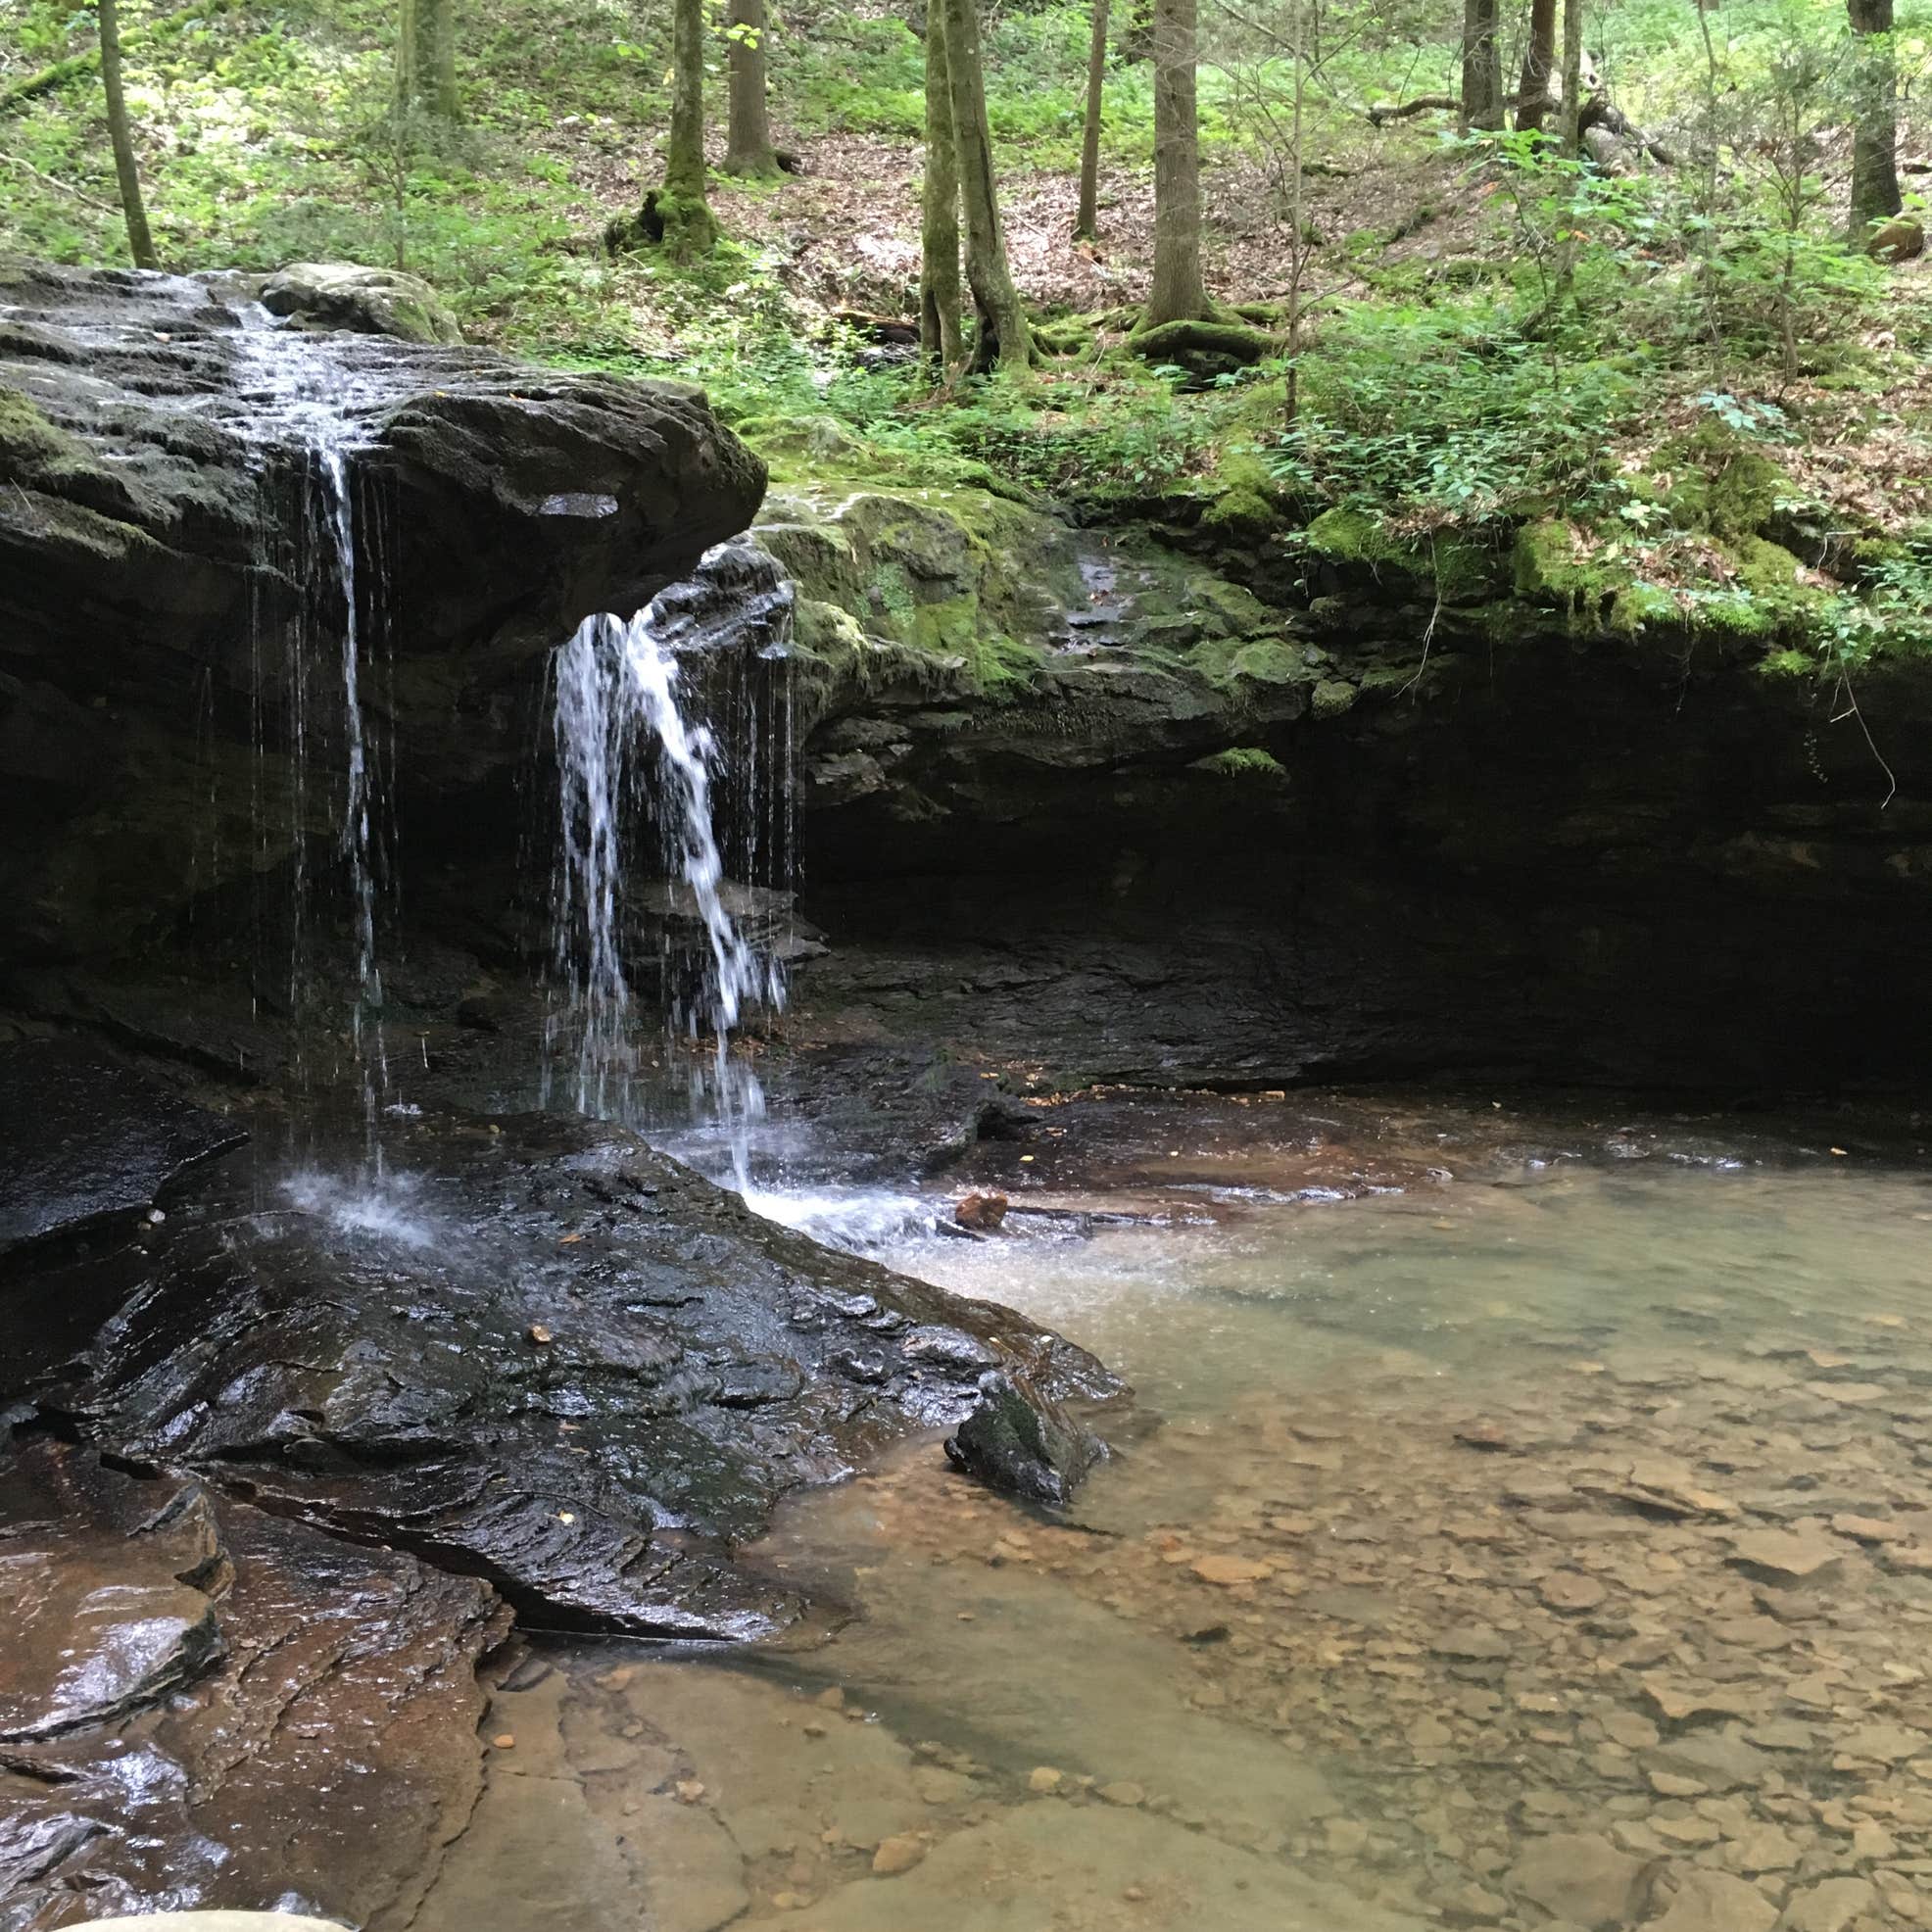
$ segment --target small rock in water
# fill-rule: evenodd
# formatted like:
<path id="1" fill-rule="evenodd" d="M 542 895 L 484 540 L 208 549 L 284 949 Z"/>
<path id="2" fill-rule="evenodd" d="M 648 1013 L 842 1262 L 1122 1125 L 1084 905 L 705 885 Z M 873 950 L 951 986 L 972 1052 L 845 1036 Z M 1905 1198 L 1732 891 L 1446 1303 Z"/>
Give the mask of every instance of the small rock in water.
<path id="1" fill-rule="evenodd" d="M 1909 1541 L 1909 1534 L 1904 1527 L 1891 1521 L 1848 1514 L 1841 1514 L 1831 1517 L 1829 1526 L 1836 1532 L 1860 1542 L 1881 1544 L 1902 1543 Z"/>
<path id="2" fill-rule="evenodd" d="M 1049 1504 L 1065 1504 L 1091 1465 L 1105 1453 L 1102 1444 L 1045 1397 L 1024 1389 L 1012 1376 L 996 1369 L 980 1377 L 978 1403 L 943 1447 L 954 1466 L 996 1488 Z"/>
<path id="3" fill-rule="evenodd" d="M 1107 1804 L 1127 1808 L 1135 1808 L 1144 1804 L 1147 1796 L 1144 1787 L 1131 1780 L 1118 1780 L 1099 1787 L 1098 1796 Z"/>
<path id="4" fill-rule="evenodd" d="M 1632 1917 L 1643 1861 L 1618 1850 L 1601 1835 L 1557 1833 L 1528 1844 L 1509 1876 L 1509 1889 L 1553 1915 L 1586 1928 L 1623 1927 Z"/>
<path id="5" fill-rule="evenodd" d="M 1745 1879 L 1716 1871 L 1693 1869 L 1684 1871 L 1673 1902 L 1664 1915 L 1651 1921 L 1651 1932 L 1770 1932 L 1778 1920 L 1778 1909 L 1762 1891 Z"/>
<path id="6" fill-rule="evenodd" d="M 1208 1555 L 1197 1560 L 1191 1565 L 1192 1573 L 1201 1580 L 1222 1587 L 1229 1587 L 1263 1580 L 1274 1573 L 1274 1567 L 1267 1562 L 1248 1560 L 1227 1555 Z"/>
<path id="7" fill-rule="evenodd" d="M 1862 1878 L 1843 1877 L 1823 1881 L 1791 1898 L 1782 1924 L 1790 1932 L 1842 1932 L 1876 1903 L 1873 1887 Z"/>
<path id="8" fill-rule="evenodd" d="M 1463 1425 L 1455 1431 L 1455 1439 L 1466 1447 L 1492 1452 L 1504 1450 L 1510 1445 L 1508 1435 L 1501 1425 L 1489 1420 L 1476 1420 Z"/>
<path id="9" fill-rule="evenodd" d="M 1777 1583 L 1804 1582 L 1842 1561 L 1843 1549 L 1818 1537 L 1784 1531 L 1767 1529 L 1742 1533 L 1732 1538 L 1732 1564 Z"/>
<path id="10" fill-rule="evenodd" d="M 1542 1601 L 1552 1609 L 1565 1614 L 1576 1614 L 1598 1608 L 1604 1601 L 1607 1593 L 1604 1585 L 1595 1578 L 1579 1571 L 1558 1570 L 1544 1581 L 1541 1591 Z"/>
<path id="11" fill-rule="evenodd" d="M 1029 1787 L 1032 1792 L 1043 1795 L 1058 1792 L 1064 1781 L 1064 1773 L 1055 1767 L 1039 1766 L 1032 1771 L 1029 1778 Z"/>
<path id="12" fill-rule="evenodd" d="M 873 1857 L 871 1868 L 875 1875 L 887 1876 L 899 1874 L 911 1869 L 923 1860 L 927 1853 L 926 1842 L 914 1834 L 906 1833 L 887 1838 L 881 1842 Z"/>
<path id="13" fill-rule="evenodd" d="M 540 1323 L 533 1323 L 526 1328 L 526 1339 L 534 1345 L 541 1346 L 551 1344 L 554 1340 L 553 1331 L 546 1326 Z"/>
<path id="14" fill-rule="evenodd" d="M 1463 1626 L 1445 1632 L 1430 1645 L 1431 1652 L 1440 1657 L 1469 1662 L 1493 1662 L 1508 1659 L 1514 1648 L 1507 1638 L 1492 1628 L 1484 1626 Z"/>
<path id="15" fill-rule="evenodd" d="M 1000 1228 L 1009 1210 L 1010 1202 L 1006 1195 L 991 1191 L 969 1193 L 956 1204 L 952 1215 L 957 1226 L 973 1232 L 991 1232 Z"/>

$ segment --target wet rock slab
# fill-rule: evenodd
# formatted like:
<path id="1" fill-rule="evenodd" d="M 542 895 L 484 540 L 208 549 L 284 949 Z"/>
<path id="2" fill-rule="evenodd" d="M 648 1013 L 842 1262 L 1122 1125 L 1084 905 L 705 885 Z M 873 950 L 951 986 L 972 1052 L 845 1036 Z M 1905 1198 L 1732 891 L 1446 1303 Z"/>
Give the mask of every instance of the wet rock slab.
<path id="1" fill-rule="evenodd" d="M 439 1574 L 401 1553 L 356 1548 L 224 1501 L 189 1477 L 137 1479 L 104 1468 L 91 1450 L 31 1436 L 0 1450 L 0 1572 L 10 1599 L 9 1638 L 0 1651 L 0 1925 L 21 1932 L 160 1908 L 304 1909 L 360 1923 L 411 1908 L 434 1871 L 436 1851 L 466 1819 L 478 1788 L 475 1664 L 505 1628 L 504 1611 L 484 1584 Z"/>
<path id="2" fill-rule="evenodd" d="M 247 1135 L 239 1127 L 157 1087 L 100 1048 L 79 1040 L 50 1038 L 0 1045 L 0 1172 L 6 1179 L 0 1197 L 0 1257 L 41 1239 L 79 1232 L 152 1206 L 167 1188 L 195 1165 L 240 1143 Z"/>
<path id="3" fill-rule="evenodd" d="M 59 1423 L 141 1469 L 196 1472 L 230 1494 L 354 1539 L 409 1550 L 442 1569 L 488 1578 L 534 1624 L 694 1639 L 753 1638 L 798 1614 L 795 1592 L 734 1561 L 733 1544 L 758 1533 L 785 1493 L 841 1477 L 897 1437 L 959 1424 L 995 1372 L 1042 1403 L 1117 1387 L 1092 1359 L 1001 1308 L 964 1301 L 775 1226 L 619 1128 L 532 1114 L 494 1122 L 423 1119 L 392 1136 L 386 1184 L 306 1179 L 271 1206 L 212 1196 L 203 1215 L 176 1214 L 162 1232 L 148 1280 L 40 1406 Z"/>

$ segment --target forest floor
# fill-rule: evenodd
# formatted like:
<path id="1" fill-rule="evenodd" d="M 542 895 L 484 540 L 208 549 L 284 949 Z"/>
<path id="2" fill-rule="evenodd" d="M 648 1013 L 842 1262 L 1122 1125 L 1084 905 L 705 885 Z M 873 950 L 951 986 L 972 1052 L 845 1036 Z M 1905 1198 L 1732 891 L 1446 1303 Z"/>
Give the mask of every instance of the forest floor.
<path id="1" fill-rule="evenodd" d="M 1072 239 L 1087 12 L 1066 0 L 989 14 L 988 85 L 1008 245 L 1020 290 L 1040 314 L 1085 318 L 1030 385 L 967 383 L 941 400 L 865 324 L 917 314 L 922 53 L 912 24 L 883 10 L 790 9 L 770 40 L 775 128 L 799 168 L 772 183 L 715 182 L 724 247 L 695 267 L 604 252 L 602 231 L 656 179 L 666 107 L 661 23 L 615 3 L 590 21 L 563 0 L 490 0 L 465 16 L 459 70 L 467 119 L 456 130 L 398 129 L 389 109 L 390 15 L 382 0 L 244 0 L 180 16 L 128 0 L 129 82 L 157 237 L 169 266 L 270 267 L 295 259 L 363 260 L 410 267 L 434 282 L 472 337 L 566 363 L 700 380 L 729 422 L 823 416 L 916 481 L 986 479 L 1095 507 L 1232 493 L 1238 524 L 1265 510 L 1291 545 L 1336 510 L 1351 563 L 1433 564 L 1444 536 L 1484 551 L 1508 591 L 1510 545 L 1539 518 L 1561 525 L 1527 571 L 1532 592 L 1589 607 L 1622 584 L 1759 638 L 1855 657 L 1893 638 L 1932 644 L 1932 270 L 1922 259 L 1883 268 L 1842 246 L 1847 157 L 1842 116 L 1814 102 L 1794 223 L 1779 224 L 1783 181 L 1762 132 L 1782 108 L 1777 52 L 1742 17 L 1726 25 L 1732 123 L 1720 180 L 1694 164 L 1700 81 L 1666 10 L 1618 13 L 1619 103 L 1687 157 L 1675 168 L 1564 171 L 1496 141 L 1460 141 L 1445 114 L 1373 123 L 1370 105 L 1446 87 L 1455 47 L 1448 27 L 1405 41 L 1363 28 L 1324 59 L 1304 118 L 1297 418 L 1288 423 L 1285 354 L 1214 376 L 1147 365 L 1129 353 L 1118 314 L 1145 290 L 1151 264 L 1151 89 L 1146 65 L 1117 58 L 1108 77 L 1098 242 Z M 87 23 L 49 0 L 24 0 L 16 43 L 0 46 L 0 230 L 26 252 L 85 263 L 123 257 L 94 76 L 9 101 L 9 85 L 88 46 Z M 1204 251 L 1210 292 L 1225 303 L 1284 302 L 1297 256 L 1280 62 L 1233 48 L 1203 69 Z M 1922 183 L 1932 131 L 1909 106 L 1902 136 L 1908 187 Z M 1825 45 L 1843 24 L 1820 0 L 1794 0 L 1803 32 Z M 1754 499 L 1743 521 L 1712 497 L 1723 472 Z"/>

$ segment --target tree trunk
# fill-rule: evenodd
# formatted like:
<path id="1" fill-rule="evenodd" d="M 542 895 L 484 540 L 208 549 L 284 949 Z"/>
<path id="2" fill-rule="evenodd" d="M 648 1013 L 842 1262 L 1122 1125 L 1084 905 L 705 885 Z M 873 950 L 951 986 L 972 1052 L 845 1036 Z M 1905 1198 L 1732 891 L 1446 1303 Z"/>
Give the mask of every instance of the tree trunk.
<path id="1" fill-rule="evenodd" d="M 942 378 L 963 361 L 958 168 L 947 67 L 945 10 L 941 0 L 929 0 L 926 33 L 925 115 L 925 167 L 922 199 L 920 344 L 925 362 Z"/>
<path id="2" fill-rule="evenodd" d="M 728 11 L 729 111 L 727 153 L 722 167 L 728 174 L 763 178 L 777 175 L 779 169 L 770 127 L 768 103 L 765 0 L 731 0 Z"/>
<path id="3" fill-rule="evenodd" d="M 661 225 L 660 244 L 677 259 L 687 259 L 709 252 L 717 240 L 717 227 L 706 199 L 703 92 L 703 0 L 673 0 L 673 98 L 663 187 L 653 206 Z"/>
<path id="4" fill-rule="evenodd" d="M 153 243 L 144 205 L 122 83 L 119 25 L 115 0 L 99 0 L 99 29 L 102 72 L 111 139 L 132 262 L 137 268 L 159 268 L 160 263 Z"/>
<path id="5" fill-rule="evenodd" d="M 1153 270 L 1143 325 L 1151 328 L 1171 321 L 1202 318 L 1209 313 L 1200 261 L 1201 228 L 1196 71 L 1197 0 L 1154 0 L 1155 215 Z"/>
<path id="6" fill-rule="evenodd" d="M 1863 245 L 1873 225 L 1899 214 L 1903 206 L 1897 167 L 1897 72 L 1893 40 L 1894 0 L 1848 0 L 1848 15 L 1857 45 L 1855 79 L 1857 98 L 1850 206 L 1850 232 L 1855 244 Z"/>
<path id="7" fill-rule="evenodd" d="M 1091 0 L 1091 34 L 1087 73 L 1078 210 L 1074 232 L 1075 239 L 1094 240 L 1097 235 L 1097 192 L 1103 94 L 1108 39 L 1109 0 Z"/>
<path id="8" fill-rule="evenodd" d="M 456 71 L 456 24 L 455 0 L 430 0 L 429 31 L 430 59 L 426 103 L 434 114 L 443 121 L 454 121 L 461 118 Z"/>
<path id="9" fill-rule="evenodd" d="M 1503 125 L 1500 45 L 1498 30 L 1498 0 L 1465 0 L 1462 57 L 1461 120 L 1465 129 L 1493 130 Z"/>
<path id="10" fill-rule="evenodd" d="M 1516 125 L 1519 133 L 1543 129 L 1552 102 L 1551 76 L 1554 65 L 1557 0 L 1531 0 L 1527 35 L 1519 84 Z"/>
<path id="11" fill-rule="evenodd" d="M 393 74 L 395 116 L 399 125 L 406 121 L 414 108 L 419 92 L 420 15 L 419 0 L 399 0 Z"/>
<path id="12" fill-rule="evenodd" d="M 1026 368 L 1032 362 L 1031 337 L 1008 263 L 1000 220 L 982 67 L 976 0 L 932 0 L 932 6 L 944 12 L 946 67 L 966 234 L 965 272 L 979 321 L 970 364 L 974 372 Z"/>
<path id="13" fill-rule="evenodd" d="M 1563 0 L 1563 63 L 1561 111 L 1562 150 L 1565 156 L 1573 159 L 1580 153 L 1582 97 L 1583 0 Z"/>

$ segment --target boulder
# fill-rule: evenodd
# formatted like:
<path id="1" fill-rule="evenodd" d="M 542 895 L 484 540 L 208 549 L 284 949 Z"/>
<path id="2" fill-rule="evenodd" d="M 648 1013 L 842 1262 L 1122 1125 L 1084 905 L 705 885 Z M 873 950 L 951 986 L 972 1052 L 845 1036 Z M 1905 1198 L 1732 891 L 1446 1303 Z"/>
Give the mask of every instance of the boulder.
<path id="1" fill-rule="evenodd" d="M 231 1503 L 189 1476 L 138 1479 L 104 1467 L 91 1450 L 42 1437 L 0 1442 L 0 1532 L 10 1595 L 9 1632 L 0 1669 L 0 1923 L 32 1929 L 87 1921 L 245 1932 L 216 1917 L 145 1916 L 150 1905 L 226 1908 L 290 1932 L 326 1920 L 364 1923 L 393 1908 L 404 1921 L 435 1873 L 439 1849 L 468 1816 L 480 1781 L 473 1731 L 482 1707 L 474 1666 L 505 1630 L 502 1607 L 482 1582 L 438 1574 L 403 1553 L 353 1547 Z M 354 1775 L 344 1776 L 345 1739 L 353 1739 Z"/>
<path id="2" fill-rule="evenodd" d="M 388 336 L 411 342 L 453 345 L 463 341 L 459 323 L 428 283 L 407 271 L 338 263 L 297 263 L 283 267 L 264 285 L 260 301 L 269 312 L 304 326 Z"/>
<path id="3" fill-rule="evenodd" d="M 223 1169 L 197 1213 L 175 1212 L 157 1233 L 132 1301 L 37 1399 L 44 1415 L 133 1468 L 183 1472 L 284 1517 L 488 1581 L 537 1625 L 724 1641 L 767 1635 L 799 1614 L 796 1592 L 733 1553 L 758 1536 L 786 1493 L 845 1475 L 898 1436 L 964 1423 L 970 1461 L 991 1480 L 1042 1500 L 1061 1500 L 1097 1449 L 1059 1415 L 1059 1398 L 1118 1387 L 1090 1358 L 1008 1311 L 958 1299 L 778 1226 L 617 1127 L 545 1114 L 475 1119 L 431 1114 L 396 1123 L 385 1155 L 409 1184 L 312 1174 L 261 1208 L 247 1171 Z"/>
<path id="4" fill-rule="evenodd" d="M 341 667 L 345 579 L 357 585 L 364 658 L 386 669 L 364 694 L 366 720 L 410 777 L 418 819 L 457 826 L 473 857 L 479 796 L 497 800 L 514 849 L 514 788 L 534 737 L 550 652 L 594 610 L 631 612 L 750 520 L 765 471 L 690 386 L 547 371 L 492 352 L 376 335 L 271 327 L 236 279 L 21 266 L 0 270 L 0 809 L 9 827 L 0 879 L 10 916 L 0 958 L 62 961 L 120 950 L 198 895 L 253 894 L 262 875 L 335 837 L 348 724 Z"/>
<path id="5" fill-rule="evenodd" d="M 0 1255 L 39 1239 L 86 1232 L 113 1221 L 153 1209 L 169 1185 L 197 1165 L 247 1138 L 241 1127 L 165 1090 L 91 1041 L 52 1037 L 0 1045 L 0 1169 L 7 1177 L 7 1192 L 0 1199 Z"/>
<path id="6" fill-rule="evenodd" d="M 977 1401 L 944 1446 L 953 1466 L 995 1488 L 1035 1502 L 1056 1506 L 1066 1504 L 1091 1466 L 1105 1454 L 1102 1443 L 1073 1421 L 1058 1404 L 1000 1370 L 992 1370 L 980 1378 Z"/>
<path id="7" fill-rule="evenodd" d="M 1925 238 L 1923 223 L 1914 217 L 1902 215 L 1878 226 L 1872 233 L 1866 245 L 1869 253 L 1877 260 L 1893 263 L 1915 259 L 1924 252 Z"/>

